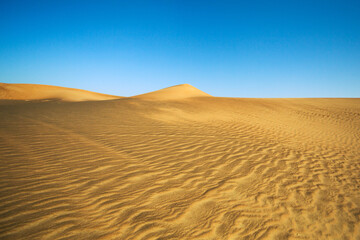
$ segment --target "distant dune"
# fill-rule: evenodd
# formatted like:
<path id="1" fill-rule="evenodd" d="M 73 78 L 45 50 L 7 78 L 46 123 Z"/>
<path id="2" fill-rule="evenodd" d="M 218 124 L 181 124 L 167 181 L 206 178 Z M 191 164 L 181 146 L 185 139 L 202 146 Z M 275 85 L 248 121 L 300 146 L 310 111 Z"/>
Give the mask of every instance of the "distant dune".
<path id="1" fill-rule="evenodd" d="M 17 100 L 37 100 L 54 99 L 66 101 L 92 101 L 116 99 L 121 97 L 109 95 L 88 91 L 77 89 L 54 86 L 34 84 L 12 84 L 0 83 L 0 99 Z"/>
<path id="2" fill-rule="evenodd" d="M 134 96 L 134 98 L 136 98 L 148 100 L 155 100 L 159 101 L 168 100 L 181 99 L 195 97 L 204 97 L 212 96 L 188 84 L 180 84 L 182 85 L 178 85 L 166 88 L 152 92 L 143 94 L 141 95 Z"/>
<path id="3" fill-rule="evenodd" d="M 59 99 L 65 101 L 0 101 L 0 239 L 199 239 L 205 240 L 258 239 L 360 239 L 360 99 L 254 99 L 213 97 L 189 85 L 180 85 L 133 97 L 116 99 L 109 101 L 83 101 L 118 98 L 111 96 L 65 88 L 31 85 L 16 85 L 2 84 L 1 99 Z"/>

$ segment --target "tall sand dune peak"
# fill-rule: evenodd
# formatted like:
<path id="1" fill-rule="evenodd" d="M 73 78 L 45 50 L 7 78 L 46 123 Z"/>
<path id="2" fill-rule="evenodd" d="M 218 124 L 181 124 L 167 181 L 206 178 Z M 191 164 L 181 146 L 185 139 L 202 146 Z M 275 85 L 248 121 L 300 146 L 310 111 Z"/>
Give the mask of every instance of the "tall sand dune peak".
<path id="1" fill-rule="evenodd" d="M 180 84 L 182 85 L 178 85 L 166 88 L 151 92 L 135 96 L 133 97 L 136 98 L 148 100 L 171 100 L 188 98 L 195 97 L 208 97 L 212 96 L 196 88 L 189 84 Z"/>
<path id="2" fill-rule="evenodd" d="M 93 101 L 104 100 L 117 99 L 121 97 L 94 92 L 78 89 L 61 87 L 48 85 L 32 84 L 14 84 L 0 83 L 0 99 L 15 100 L 35 100 L 56 99 L 58 100 L 75 102 L 80 101 Z"/>

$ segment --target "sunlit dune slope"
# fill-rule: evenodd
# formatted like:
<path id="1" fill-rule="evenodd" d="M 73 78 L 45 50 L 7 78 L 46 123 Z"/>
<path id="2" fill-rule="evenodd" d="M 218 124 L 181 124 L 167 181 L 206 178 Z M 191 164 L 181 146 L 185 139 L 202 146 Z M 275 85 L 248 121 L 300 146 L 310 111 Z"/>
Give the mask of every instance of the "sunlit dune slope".
<path id="1" fill-rule="evenodd" d="M 178 85 L 166 88 L 152 92 L 139 95 L 133 97 L 136 98 L 148 100 L 157 100 L 159 101 L 164 100 L 168 100 L 181 99 L 195 97 L 208 97 L 212 95 L 210 95 L 188 84 L 180 84 L 182 85 Z"/>
<path id="2" fill-rule="evenodd" d="M 0 99 L 15 100 L 35 100 L 54 99 L 66 101 L 81 101 L 102 100 L 117 99 L 121 97 L 92 92 L 84 90 L 54 86 L 33 84 L 12 84 L 0 83 Z"/>
<path id="3" fill-rule="evenodd" d="M 204 240 L 253 239 L 360 239 L 360 99 L 244 99 L 209 97 L 204 95 L 166 100 L 159 91 L 160 100 L 136 98 L 128 98 L 106 101 L 71 102 L 53 101 L 44 102 L 2 101 L 0 110 L 0 239 L 200 239 Z"/>

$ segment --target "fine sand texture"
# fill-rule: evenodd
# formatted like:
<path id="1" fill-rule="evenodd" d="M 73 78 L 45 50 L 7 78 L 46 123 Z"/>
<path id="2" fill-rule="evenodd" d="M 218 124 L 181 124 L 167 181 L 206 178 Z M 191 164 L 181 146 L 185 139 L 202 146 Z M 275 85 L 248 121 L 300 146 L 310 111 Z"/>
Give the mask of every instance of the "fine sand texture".
<path id="1" fill-rule="evenodd" d="M 0 106 L 0 239 L 117 239 L 121 240 L 144 239 L 200 239 L 204 240 L 249 239 L 360 239 L 360 99 L 253 99 L 213 97 L 189 85 L 180 85 L 140 96 L 102 101 L 34 101 L 2 100 Z"/>

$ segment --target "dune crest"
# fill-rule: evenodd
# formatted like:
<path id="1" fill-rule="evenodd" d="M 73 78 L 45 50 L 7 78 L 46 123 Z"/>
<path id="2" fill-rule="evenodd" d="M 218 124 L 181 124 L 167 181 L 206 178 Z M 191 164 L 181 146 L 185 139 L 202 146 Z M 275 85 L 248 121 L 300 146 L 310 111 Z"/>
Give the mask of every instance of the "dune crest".
<path id="1" fill-rule="evenodd" d="M 182 85 L 178 85 L 166 88 L 151 92 L 135 96 L 132 98 L 137 98 L 147 100 L 158 100 L 156 101 L 171 100 L 182 99 L 196 97 L 208 97 L 212 96 L 196 88 L 189 84 L 180 84 Z"/>
<path id="2" fill-rule="evenodd" d="M 0 99 L 15 100 L 36 100 L 55 99 L 65 101 L 75 101 L 73 102 L 82 101 L 91 101 L 104 100 L 117 99 L 121 97 L 94 92 L 78 89 L 61 87 L 48 85 L 32 84 L 14 84 L 0 83 Z"/>

